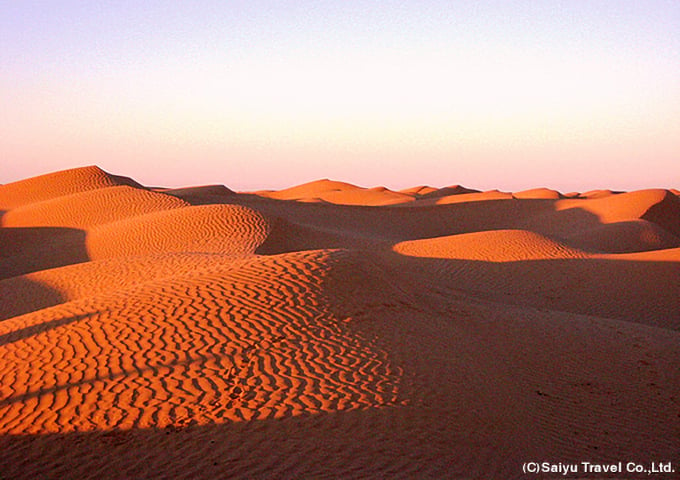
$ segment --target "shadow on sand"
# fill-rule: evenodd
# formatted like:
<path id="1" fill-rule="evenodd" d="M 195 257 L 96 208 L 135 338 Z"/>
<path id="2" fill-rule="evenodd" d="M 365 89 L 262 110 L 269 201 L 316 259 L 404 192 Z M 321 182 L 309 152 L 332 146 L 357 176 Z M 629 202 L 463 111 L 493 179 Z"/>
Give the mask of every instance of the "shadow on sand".
<path id="1" fill-rule="evenodd" d="M 47 285 L 32 280 L 24 275 L 29 273 L 72 264 L 90 261 L 85 242 L 86 232 L 78 229 L 57 227 L 1 227 L 0 232 L 0 297 L 2 301 L 0 308 L 0 320 L 48 307 L 63 302 L 63 297 L 59 292 Z"/>

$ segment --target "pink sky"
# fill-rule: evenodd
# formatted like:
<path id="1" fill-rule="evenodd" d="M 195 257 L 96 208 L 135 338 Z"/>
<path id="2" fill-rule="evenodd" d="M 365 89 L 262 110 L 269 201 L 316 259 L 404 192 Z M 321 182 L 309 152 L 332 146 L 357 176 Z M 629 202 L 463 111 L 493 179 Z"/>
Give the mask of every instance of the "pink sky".
<path id="1" fill-rule="evenodd" d="M 543 185 L 565 191 L 605 187 L 626 190 L 650 187 L 680 187 L 680 3 L 675 1 L 525 2 L 368 2 L 290 2 L 284 7 L 275 2 L 204 2 L 117 3 L 63 2 L 58 8 L 31 2 L 14 2 L 4 7 L 0 25 L 0 105 L 0 157 L 3 161 L 0 183 L 74 166 L 96 164 L 109 171 L 133 177 L 144 184 L 171 186 L 222 183 L 236 189 L 278 188 L 326 177 L 368 186 L 382 184 L 396 189 L 423 183 L 438 186 L 458 183 L 477 188 L 521 189 Z"/>

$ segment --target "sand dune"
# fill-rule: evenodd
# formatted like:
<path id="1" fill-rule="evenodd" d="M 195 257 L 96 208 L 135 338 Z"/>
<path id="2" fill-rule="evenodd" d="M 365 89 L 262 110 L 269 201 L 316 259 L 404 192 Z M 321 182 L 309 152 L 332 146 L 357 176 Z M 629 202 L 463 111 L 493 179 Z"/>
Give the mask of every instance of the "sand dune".
<path id="1" fill-rule="evenodd" d="M 48 226 L 87 229 L 103 223 L 109 223 L 114 221 L 155 211 L 188 206 L 188 203 L 171 196 L 126 186 L 117 186 L 113 187 L 101 188 L 32 203 L 8 211 L 2 218 L 2 225 L 6 227 L 13 227 Z"/>
<path id="2" fill-rule="evenodd" d="M 0 280 L 0 295 L 3 299 L 0 309 L 0 319 L 5 319 L 85 297 L 103 294 L 111 291 L 113 285 L 118 289 L 124 289 L 148 282 L 211 269 L 227 269 L 231 266 L 237 267 L 240 263 L 234 256 L 211 253 L 189 253 L 181 252 L 131 257 L 119 256 L 48 269 Z"/>
<path id="3" fill-rule="evenodd" d="M 268 227 L 267 220 L 255 211 L 246 207 L 230 205 L 207 205 L 154 212 L 101 225 L 89 232 L 86 241 L 86 248 L 91 258 L 96 259 L 120 256 L 130 256 L 170 252 L 225 253 L 239 255 L 254 253 L 255 249 L 266 239 Z"/>
<path id="4" fill-rule="evenodd" d="M 421 240 L 403 242 L 394 246 L 394 251 L 403 255 L 434 258 L 479 260 L 493 262 L 501 262 L 558 258 L 584 258 L 586 253 L 533 232 L 518 230 L 493 230 L 433 238 Z"/>
<path id="5" fill-rule="evenodd" d="M 51 173 L 0 186 L 0 210 L 8 210 L 23 205 L 66 195 L 109 186 L 122 185 L 140 186 L 129 178 L 109 174 L 95 166 L 89 166 Z"/>
<path id="6" fill-rule="evenodd" d="M 680 237 L 678 229 L 680 222 L 680 201 L 667 190 L 645 190 L 607 196 L 602 198 L 590 199 L 570 199 L 558 200 L 546 211 L 531 218 L 527 218 L 523 228 L 562 238 L 581 247 L 615 253 L 671 248 L 680 245 Z"/>
<path id="7" fill-rule="evenodd" d="M 221 185 L 175 189 L 148 188 L 90 166 L 0 185 L 0 478 L 524 478 L 522 463 L 530 460 L 564 462 L 673 461 L 679 452 L 680 330 L 680 202 L 672 190 L 602 191 L 564 195 L 544 187 L 515 193 L 474 191 L 463 187 L 415 187 L 398 192 L 323 180 L 276 192 L 236 193 Z"/>
<path id="8" fill-rule="evenodd" d="M 558 199 L 563 196 L 557 191 L 551 189 L 543 188 L 536 188 L 513 193 L 513 197 L 519 199 Z"/>
<path id="9" fill-rule="evenodd" d="M 170 189 L 158 189 L 158 191 L 186 200 L 192 203 L 208 204 L 215 203 L 221 203 L 225 201 L 229 201 L 229 197 L 233 197 L 234 193 L 232 190 L 223 185 L 204 185 L 206 186 L 194 187 L 190 187 Z"/>
<path id="10" fill-rule="evenodd" d="M 353 335 L 319 299 L 318 284 L 328 275 L 333 252 L 318 251 L 257 258 L 225 269 L 214 268 L 119 289 L 4 321 L 0 326 L 0 337 L 7 353 L 2 362 L 3 405 L 0 428 L 9 433 L 40 433 L 98 429 L 162 427 L 179 423 L 194 424 L 273 418 L 329 410 L 333 411 L 395 403 L 399 374 L 390 367 L 386 354 Z M 21 362 L 27 353 L 31 360 L 20 371 L 10 368 Z M 55 362 L 60 366 L 57 372 L 49 372 Z"/>
<path id="11" fill-rule="evenodd" d="M 433 187 L 422 185 L 424 186 L 417 186 L 403 189 L 398 192 L 408 195 L 423 196 L 434 193 L 439 191 L 439 189 Z"/>
<path id="12" fill-rule="evenodd" d="M 513 197 L 511 193 L 503 192 L 496 190 L 490 190 L 492 191 L 457 194 L 443 196 L 437 199 L 435 203 L 441 205 L 456 203 L 473 202 L 491 200 L 501 200 L 512 199 Z"/>
<path id="13" fill-rule="evenodd" d="M 614 194 L 613 190 L 605 189 L 600 189 L 596 190 L 593 190 L 586 192 L 580 194 L 577 192 L 578 197 L 591 199 L 602 198 L 610 196 Z"/>
<path id="14" fill-rule="evenodd" d="M 414 195 L 401 192 L 394 192 L 384 187 L 379 187 L 368 189 L 359 187 L 346 183 L 324 179 L 283 190 L 274 192 L 260 192 L 267 197 L 282 200 L 293 200 L 309 202 L 324 202 L 341 205 L 353 205 L 376 206 L 399 204 L 414 201 Z"/>

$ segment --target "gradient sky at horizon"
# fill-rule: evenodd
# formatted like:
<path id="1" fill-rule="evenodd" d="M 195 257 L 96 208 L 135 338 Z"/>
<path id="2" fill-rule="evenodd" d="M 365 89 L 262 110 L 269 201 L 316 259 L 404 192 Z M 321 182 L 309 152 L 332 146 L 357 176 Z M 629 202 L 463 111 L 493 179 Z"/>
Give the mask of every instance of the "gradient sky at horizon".
<path id="1" fill-rule="evenodd" d="M 284 187 L 326 177 L 366 186 L 465 185 L 473 188 L 515 190 L 546 185 L 563 191 L 609 188 L 627 190 L 651 187 L 680 187 L 680 2 L 676 0 L 476 1 L 145 1 L 0 1 L 0 183 L 81 165 L 97 164 L 107 171 L 132 177 L 144 184 L 172 186 L 222 183 L 238 190 Z"/>

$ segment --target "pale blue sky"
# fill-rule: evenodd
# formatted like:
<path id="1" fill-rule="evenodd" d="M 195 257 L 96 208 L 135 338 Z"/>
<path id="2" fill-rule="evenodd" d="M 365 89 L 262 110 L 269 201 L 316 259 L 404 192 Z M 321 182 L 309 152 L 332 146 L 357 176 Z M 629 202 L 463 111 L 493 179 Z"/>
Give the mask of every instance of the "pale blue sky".
<path id="1" fill-rule="evenodd" d="M 0 183 L 76 165 L 97 164 L 110 171 L 132 176 L 144 183 L 172 185 L 222 183 L 238 189 L 282 187 L 327 176 L 364 185 L 384 184 L 396 188 L 419 184 L 441 185 L 460 183 L 479 188 L 521 189 L 541 185 L 566 190 L 606 187 L 626 189 L 680 185 L 680 7 L 679 1 L 571 1 L 440 2 L 257 2 L 95 2 L 0 2 L 0 155 L 4 166 Z"/>

